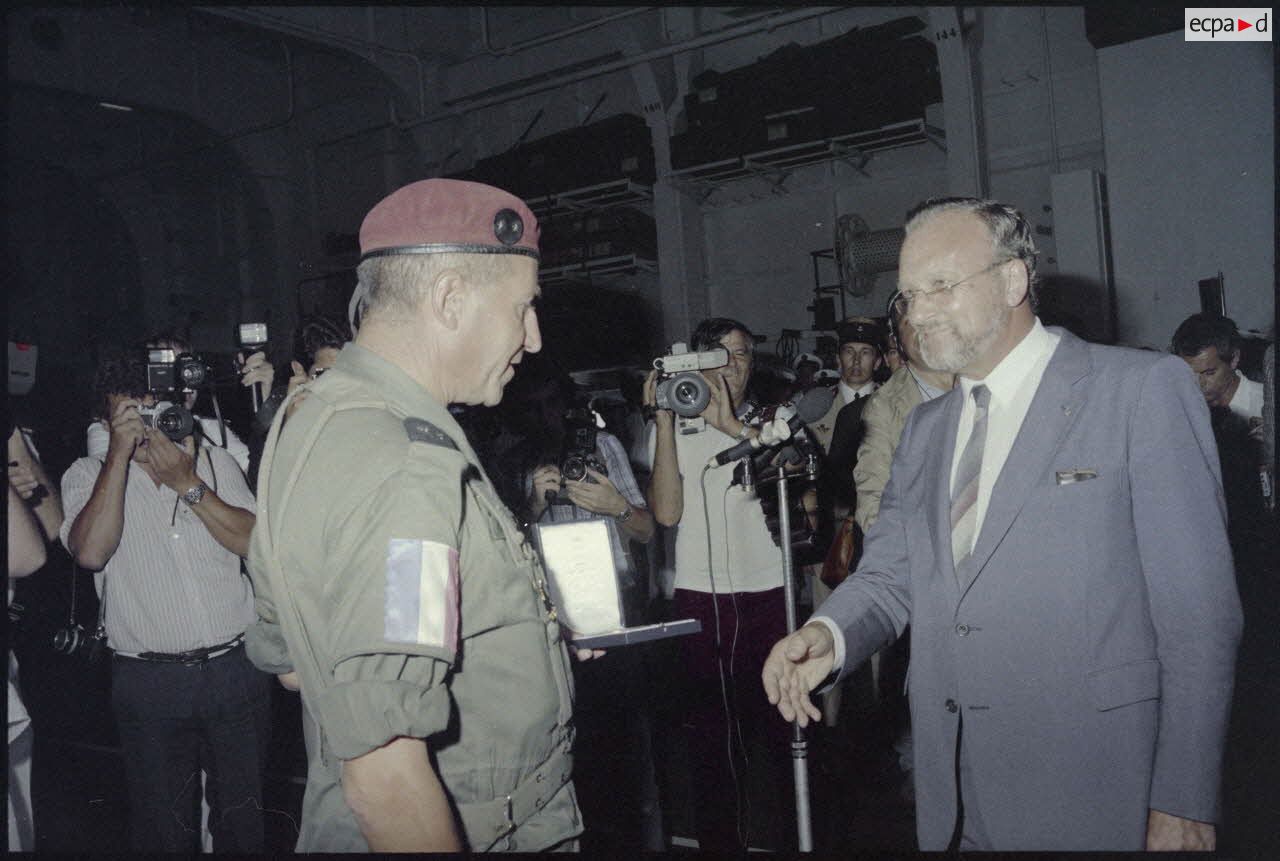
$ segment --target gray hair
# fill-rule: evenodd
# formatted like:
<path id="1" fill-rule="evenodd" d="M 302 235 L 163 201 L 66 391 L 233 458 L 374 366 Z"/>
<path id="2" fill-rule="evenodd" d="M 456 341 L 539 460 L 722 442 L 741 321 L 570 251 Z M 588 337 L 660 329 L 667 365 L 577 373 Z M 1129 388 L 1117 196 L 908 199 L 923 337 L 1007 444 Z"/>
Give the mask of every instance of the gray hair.
<path id="1" fill-rule="evenodd" d="M 401 254 L 372 257 L 360 262 L 357 271 L 359 300 L 354 295 L 351 310 L 354 328 L 363 320 L 376 316 L 395 318 L 407 316 L 415 312 L 424 295 L 423 287 L 433 282 L 438 275 L 449 269 L 457 269 L 469 283 L 484 284 L 499 280 L 507 275 L 512 255 L 441 252 L 428 254 Z"/>
<path id="2" fill-rule="evenodd" d="M 942 212 L 959 210 L 972 213 L 983 221 L 991 233 L 994 253 L 1009 259 L 1017 259 L 1023 261 L 1028 277 L 1028 298 L 1031 310 L 1036 311 L 1039 304 L 1036 259 L 1038 254 L 1031 227 L 1021 212 L 1012 206 L 991 200 L 968 197 L 929 198 L 907 212 L 904 228 L 908 235 L 925 220 Z"/>

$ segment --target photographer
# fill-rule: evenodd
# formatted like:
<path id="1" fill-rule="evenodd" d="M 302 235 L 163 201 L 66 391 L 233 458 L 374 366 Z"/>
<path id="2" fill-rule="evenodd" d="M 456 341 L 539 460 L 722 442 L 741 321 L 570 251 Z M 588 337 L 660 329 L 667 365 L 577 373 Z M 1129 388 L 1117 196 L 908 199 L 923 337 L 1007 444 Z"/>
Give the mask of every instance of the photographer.
<path id="1" fill-rule="evenodd" d="M 79 566 L 96 572 L 108 644 L 113 651 L 112 702 L 125 763 L 133 848 L 142 851 L 195 852 L 199 846 L 200 770 L 206 772 L 215 851 L 262 852 L 264 845 L 261 772 L 269 736 L 269 677 L 258 672 L 245 657 L 242 634 L 254 619 L 253 592 L 240 567 L 255 520 L 254 500 L 232 455 L 217 446 L 198 446 L 191 433 L 175 440 L 153 426 L 156 392 L 149 392 L 143 356 L 122 352 L 103 357 L 95 376 L 94 401 L 109 439 L 105 457 L 81 457 L 64 474 L 62 484 L 67 516 L 62 528 L 63 541 Z"/>
<path id="2" fill-rule="evenodd" d="M 222 446 L 232 456 L 242 473 L 248 473 L 250 458 L 249 446 L 225 423 L 208 416 L 196 416 L 201 430 L 197 435 L 217 446 Z M 240 367 L 241 385 L 246 387 L 257 384 L 263 393 L 270 391 L 274 370 L 263 353 L 256 352 L 245 359 Z M 90 424 L 86 432 L 86 449 L 90 458 L 103 458 L 107 453 L 110 435 L 108 430 L 102 423 L 95 421 Z M 161 333 L 148 338 L 145 343 L 145 350 L 170 350 L 179 355 L 190 354 L 190 346 L 185 340 L 172 333 Z M 181 406 L 192 412 L 200 395 L 197 390 L 183 392 Z"/>
<path id="3" fill-rule="evenodd" d="M 276 412 L 289 394 L 301 386 L 302 390 L 290 403 L 286 416 L 291 416 L 310 393 L 306 385 L 315 381 L 334 365 L 343 346 L 351 340 L 351 331 L 346 322 L 320 315 L 304 317 L 294 335 L 294 357 L 290 362 L 291 375 L 286 386 L 277 388 L 264 398 L 254 417 L 250 442 L 249 466 L 246 472 L 252 486 L 256 491 L 258 470 L 265 441 Z M 243 384 L 248 385 L 255 381 L 264 381 L 264 389 L 270 390 L 272 377 L 269 370 L 272 366 L 260 357 L 264 355 L 260 351 L 245 359 L 243 370 Z"/>
<path id="4" fill-rule="evenodd" d="M 617 525 L 611 533 L 619 561 L 630 560 L 618 538 L 647 542 L 653 536 L 654 522 L 636 483 L 624 450 L 615 436 L 595 426 L 595 411 L 581 407 L 573 410 L 573 385 L 570 379 L 547 379 L 537 391 L 531 405 L 535 423 L 531 441 L 535 448 L 533 469 L 524 471 L 527 511 L 530 522 L 558 522 L 607 518 Z M 572 478 L 562 475 L 562 466 L 569 468 Z M 627 577 L 634 582 L 634 573 L 628 570 Z"/>
<path id="5" fill-rule="evenodd" d="M 534 524 L 602 520 L 607 524 L 627 621 L 640 618 L 647 598 L 647 584 L 638 580 L 629 542 L 647 543 L 654 534 L 654 523 L 619 439 L 598 427 L 598 414 L 579 400 L 571 377 L 550 367 L 540 353 L 524 360 L 506 424 L 523 436 L 509 457 L 523 498 L 513 507 Z M 575 664 L 575 777 L 587 833 L 603 835 L 596 822 L 621 825 L 616 845 L 658 852 L 665 848 L 652 754 L 649 691 L 643 652 L 635 647 L 613 649 L 601 660 Z"/>
<path id="6" fill-rule="evenodd" d="M 698 839 L 700 851 L 742 851 L 752 837 L 751 805 L 746 797 L 745 754 L 752 733 L 766 734 L 767 766 L 776 780 L 784 779 L 790 734 L 788 726 L 770 708 L 756 682 L 771 640 L 787 631 L 779 547 L 773 541 L 759 498 L 731 480 L 732 469 L 703 470 L 709 458 L 743 440 L 758 436 L 759 408 L 746 399 L 754 362 L 754 337 L 744 324 L 724 317 L 703 320 L 691 335 L 690 351 L 700 352 L 722 347 L 729 353 L 726 366 L 700 372 L 710 387 L 711 399 L 701 414 L 705 429 L 677 428 L 677 417 L 669 409 L 657 409 L 658 371 L 651 372 L 644 385 L 645 404 L 655 412 L 648 434 L 653 473 L 647 495 L 656 520 L 666 527 L 676 527 L 674 618 L 691 617 L 701 621 L 701 632 L 681 639 L 685 653 L 682 665 L 691 685 L 687 695 L 689 748 L 693 760 Z M 726 741 L 733 750 L 731 762 L 726 753 Z"/>

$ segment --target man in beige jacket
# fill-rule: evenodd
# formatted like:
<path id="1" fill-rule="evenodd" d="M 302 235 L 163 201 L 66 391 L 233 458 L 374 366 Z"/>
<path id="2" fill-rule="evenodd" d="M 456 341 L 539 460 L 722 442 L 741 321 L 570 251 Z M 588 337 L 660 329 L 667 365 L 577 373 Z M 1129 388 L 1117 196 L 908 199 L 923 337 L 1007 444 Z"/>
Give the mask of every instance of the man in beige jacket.
<path id="1" fill-rule="evenodd" d="M 889 320 L 905 363 L 868 400 L 863 408 L 864 433 L 853 472 L 857 496 L 855 519 L 864 534 L 878 516 L 881 494 L 889 478 L 890 465 L 909 412 L 918 404 L 949 391 L 954 383 L 954 375 L 929 368 L 920 361 L 914 331 L 907 320 L 901 319 L 895 308 L 897 303 L 891 299 L 889 306 Z"/>

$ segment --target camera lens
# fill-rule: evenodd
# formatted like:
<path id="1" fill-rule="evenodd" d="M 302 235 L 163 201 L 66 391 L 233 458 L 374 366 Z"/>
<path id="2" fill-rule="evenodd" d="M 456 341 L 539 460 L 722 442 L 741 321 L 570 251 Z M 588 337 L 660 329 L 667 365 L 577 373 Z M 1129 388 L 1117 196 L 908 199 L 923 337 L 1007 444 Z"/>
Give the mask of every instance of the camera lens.
<path id="1" fill-rule="evenodd" d="M 57 630 L 54 634 L 53 645 L 54 650 L 59 653 L 70 654 L 74 652 L 78 644 L 78 631 L 74 628 L 64 628 Z"/>
<path id="2" fill-rule="evenodd" d="M 586 475 L 586 465 L 582 457 L 575 456 L 570 456 L 564 461 L 561 472 L 565 480 L 574 481 L 581 481 Z"/>
<path id="3" fill-rule="evenodd" d="M 690 380 L 685 379 L 679 382 L 674 388 L 673 394 L 676 401 L 683 405 L 689 405 L 695 403 L 698 399 L 700 392 L 698 387 Z"/>
<path id="4" fill-rule="evenodd" d="M 198 358 L 190 357 L 178 359 L 178 375 L 184 387 L 193 388 L 204 383 L 206 375 L 205 368 Z"/>
<path id="5" fill-rule="evenodd" d="M 184 407 L 174 405 L 164 410 L 155 417 L 155 427 L 172 440 L 176 442 L 191 434 L 194 428 L 194 421 L 191 413 Z"/>

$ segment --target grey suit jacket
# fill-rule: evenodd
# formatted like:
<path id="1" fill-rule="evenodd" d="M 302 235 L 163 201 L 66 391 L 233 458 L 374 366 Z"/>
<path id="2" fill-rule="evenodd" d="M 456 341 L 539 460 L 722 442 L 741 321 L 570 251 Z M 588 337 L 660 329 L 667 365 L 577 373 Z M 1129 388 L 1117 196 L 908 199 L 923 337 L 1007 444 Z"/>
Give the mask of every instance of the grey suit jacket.
<path id="1" fill-rule="evenodd" d="M 957 579 L 949 549 L 949 475 L 962 399 L 961 388 L 916 408 L 908 418 L 876 521 L 868 534 L 859 567 L 816 612 L 834 619 L 845 635 L 847 673 L 911 624 L 911 662 L 908 684 L 913 725 L 918 839 L 923 850 L 945 848 L 956 818 L 955 754 L 960 726 L 976 797 L 964 801 L 977 807 L 994 849 L 1142 849 L 1148 808 L 1202 821 L 1216 821 L 1223 745 L 1242 619 L 1227 536 L 1220 470 L 1206 404 L 1182 361 L 1170 355 L 1091 345 L 1057 328 L 1061 336 L 994 490 L 973 554 Z"/>

